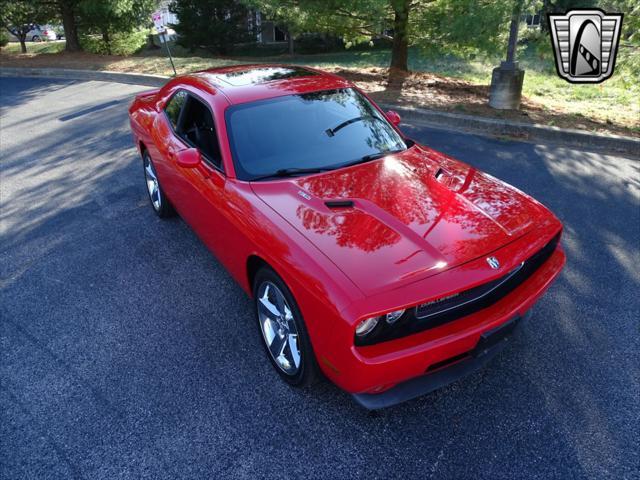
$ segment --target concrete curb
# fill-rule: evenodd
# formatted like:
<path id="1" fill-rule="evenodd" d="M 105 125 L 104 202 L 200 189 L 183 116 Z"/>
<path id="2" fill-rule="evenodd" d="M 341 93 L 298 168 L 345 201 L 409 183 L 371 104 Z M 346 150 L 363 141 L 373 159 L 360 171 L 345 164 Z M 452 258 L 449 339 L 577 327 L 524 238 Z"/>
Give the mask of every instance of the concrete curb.
<path id="1" fill-rule="evenodd" d="M 592 133 L 579 130 L 566 129 L 536 124 L 532 124 L 417 108 L 413 108 L 396 105 L 383 105 L 384 108 L 394 109 L 403 115 L 405 120 L 438 128 L 450 129 L 476 133 L 481 135 L 514 137 L 515 139 L 530 142 L 548 142 L 564 146 L 611 151 L 640 158 L 640 138 Z M 61 78 L 75 80 L 90 80 L 141 85 L 153 87 L 162 87 L 170 77 L 143 74 L 52 68 L 30 68 L 0 67 L 0 76 Z"/>
<path id="2" fill-rule="evenodd" d="M 60 78 L 72 80 L 88 80 L 130 84 L 154 87 L 160 87 L 164 85 L 170 77 L 163 77 L 165 76 L 131 73 L 100 71 L 68 69 L 52 68 L 28 68 L 0 67 L 0 77 L 33 77 Z"/>
<path id="3" fill-rule="evenodd" d="M 535 143 L 546 142 L 569 147 L 577 147 L 589 149 L 610 151 L 640 158 L 640 138 L 593 133 L 580 130 L 565 129 L 537 124 L 533 124 L 437 111 L 418 108 L 410 108 L 393 105 L 384 105 L 384 108 L 394 109 L 400 113 L 404 120 L 408 120 L 412 123 L 424 124 L 432 127 L 476 133 L 481 135 L 513 137 L 517 140 Z"/>

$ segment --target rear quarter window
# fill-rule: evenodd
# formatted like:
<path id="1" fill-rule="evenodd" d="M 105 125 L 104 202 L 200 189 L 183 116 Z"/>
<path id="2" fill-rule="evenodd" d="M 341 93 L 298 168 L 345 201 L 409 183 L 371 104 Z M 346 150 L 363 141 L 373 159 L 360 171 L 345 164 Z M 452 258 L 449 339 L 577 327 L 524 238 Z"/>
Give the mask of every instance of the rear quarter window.
<path id="1" fill-rule="evenodd" d="M 184 105 L 187 98 L 187 91 L 181 90 L 174 94 L 165 107 L 165 111 L 174 129 L 176 129 L 178 124 L 180 113 Z"/>

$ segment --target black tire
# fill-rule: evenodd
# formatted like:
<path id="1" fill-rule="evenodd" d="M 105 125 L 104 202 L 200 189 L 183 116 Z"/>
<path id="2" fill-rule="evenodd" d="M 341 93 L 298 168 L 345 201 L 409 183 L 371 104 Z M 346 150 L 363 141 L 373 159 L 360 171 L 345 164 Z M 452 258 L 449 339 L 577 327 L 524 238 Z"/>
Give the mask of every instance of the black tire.
<path id="1" fill-rule="evenodd" d="M 317 380 L 319 371 L 304 320 L 294 297 L 285 283 L 271 268 L 264 266 L 255 275 L 253 287 L 254 306 L 257 330 L 267 357 L 276 371 L 284 381 L 293 386 L 301 388 L 311 385 Z M 269 282 L 278 287 L 290 308 L 297 331 L 299 352 L 301 361 L 297 372 L 292 375 L 285 372 L 276 362 L 270 352 L 260 324 L 258 292 L 264 282 Z"/>
<path id="2" fill-rule="evenodd" d="M 31 40 L 33 42 L 40 42 L 41 40 L 40 36 L 36 35 L 34 35 Z"/>
<path id="3" fill-rule="evenodd" d="M 144 151 L 142 155 L 144 176 L 149 200 L 152 208 L 159 218 L 167 218 L 175 216 L 176 212 L 168 198 L 165 194 L 156 173 L 155 167 L 151 158 L 147 151 Z M 148 183 L 151 177 L 148 171 L 148 167 L 150 167 L 156 180 L 157 192 L 157 197 L 153 196 Z"/>

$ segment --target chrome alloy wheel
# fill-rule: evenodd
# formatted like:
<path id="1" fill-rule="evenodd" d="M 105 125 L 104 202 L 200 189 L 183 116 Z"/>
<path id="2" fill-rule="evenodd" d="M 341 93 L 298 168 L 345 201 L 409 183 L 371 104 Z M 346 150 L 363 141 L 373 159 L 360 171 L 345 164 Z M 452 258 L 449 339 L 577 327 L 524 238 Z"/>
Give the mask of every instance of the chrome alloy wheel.
<path id="1" fill-rule="evenodd" d="M 148 192 L 153 206 L 156 211 L 159 211 L 162 205 L 162 201 L 161 194 L 156 172 L 154 167 L 150 159 L 147 154 L 144 160 L 144 164 L 145 176 Z"/>
<path id="2" fill-rule="evenodd" d="M 299 371 L 301 364 L 301 357 L 300 353 L 297 327 L 290 307 L 280 289 L 268 280 L 260 285 L 256 299 L 258 311 L 258 317 L 263 337 L 270 354 L 276 364 L 285 374 L 293 376 Z"/>

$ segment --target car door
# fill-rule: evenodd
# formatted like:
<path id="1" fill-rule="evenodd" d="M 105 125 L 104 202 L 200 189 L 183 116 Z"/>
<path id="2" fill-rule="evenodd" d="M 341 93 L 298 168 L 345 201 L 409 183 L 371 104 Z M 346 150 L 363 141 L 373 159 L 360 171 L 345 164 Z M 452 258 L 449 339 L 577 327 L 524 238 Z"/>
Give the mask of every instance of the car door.
<path id="1" fill-rule="evenodd" d="M 179 89 L 170 96 L 164 107 L 155 117 L 151 131 L 152 140 L 149 151 L 164 191 L 176 209 L 181 213 L 181 205 L 184 192 L 184 185 L 175 164 L 175 155 L 180 151 L 189 148 L 179 136 L 177 132 L 179 128 L 180 117 L 188 98 L 188 91 Z"/>
<path id="2" fill-rule="evenodd" d="M 222 160 L 216 126 L 212 112 L 207 102 L 192 92 L 187 92 L 187 96 L 181 110 L 176 128 L 172 130 L 165 157 L 167 161 L 168 177 L 171 178 L 172 190 L 169 194 L 169 198 L 175 201 L 174 205 L 182 217 L 196 232 L 208 247 L 219 254 L 220 236 L 225 229 L 226 219 L 222 212 L 226 204 L 225 184 L 226 180 L 222 167 Z M 203 158 L 201 164 L 194 168 L 184 168 L 177 164 L 177 153 L 184 148 L 197 148 Z"/>

